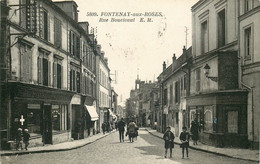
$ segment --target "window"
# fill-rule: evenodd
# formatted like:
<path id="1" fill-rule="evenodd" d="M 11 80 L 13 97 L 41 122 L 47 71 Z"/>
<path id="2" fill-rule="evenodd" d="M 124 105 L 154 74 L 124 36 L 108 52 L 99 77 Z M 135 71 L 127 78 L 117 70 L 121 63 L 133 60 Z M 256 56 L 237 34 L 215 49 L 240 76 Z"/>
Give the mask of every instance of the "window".
<path id="1" fill-rule="evenodd" d="M 21 76 L 20 74 L 21 81 L 26 82 L 31 82 L 32 78 L 32 51 L 31 49 L 32 47 L 26 44 L 21 43 L 20 46 L 20 51 L 19 49 L 21 62 L 20 66 L 21 68 L 20 67 Z"/>
<path id="2" fill-rule="evenodd" d="M 81 76 L 80 78 L 80 68 L 79 66 L 75 64 L 71 64 L 70 67 L 71 67 L 70 70 L 70 90 L 73 91 L 80 93 L 80 88 L 81 90 L 80 85 L 81 85 L 80 80 Z"/>
<path id="3" fill-rule="evenodd" d="M 245 13 L 252 9 L 252 0 L 244 0 L 244 11 Z"/>
<path id="4" fill-rule="evenodd" d="M 60 89 L 62 88 L 63 73 L 63 69 L 61 57 L 60 59 L 54 57 L 53 70 L 53 86 Z"/>
<path id="5" fill-rule="evenodd" d="M 173 102 L 173 85 L 171 83 L 170 88 L 170 104 L 174 103 Z"/>
<path id="6" fill-rule="evenodd" d="M 43 22 L 42 24 L 43 30 L 42 29 L 43 34 L 41 35 L 43 35 L 43 39 L 46 40 L 50 39 L 49 38 L 49 23 L 48 12 L 45 10 L 43 10 L 43 20 L 42 18 Z"/>
<path id="7" fill-rule="evenodd" d="M 79 36 L 78 36 L 72 31 L 70 31 L 69 38 L 69 50 L 70 54 L 79 58 L 80 58 L 80 40 Z"/>
<path id="8" fill-rule="evenodd" d="M 46 86 L 50 86 L 51 84 L 51 64 L 49 60 L 48 62 L 48 56 L 50 52 L 49 52 L 45 50 L 41 49 L 39 50 L 38 63 L 38 83 Z"/>
<path id="9" fill-rule="evenodd" d="M 228 133 L 238 133 L 238 111 L 228 111 L 227 114 L 228 118 L 227 119 L 228 126 L 227 124 L 228 128 Z"/>
<path id="10" fill-rule="evenodd" d="M 62 24 L 60 20 L 55 17 L 54 20 L 54 45 L 58 47 L 59 48 L 61 48 L 62 40 Z"/>
<path id="11" fill-rule="evenodd" d="M 213 131 L 213 107 L 211 106 L 205 106 L 204 109 L 204 130 L 207 131 Z"/>
<path id="12" fill-rule="evenodd" d="M 208 52 L 208 26 L 207 21 L 206 21 L 202 23 L 201 26 L 201 53 L 203 54 L 207 52 Z"/>
<path id="13" fill-rule="evenodd" d="M 164 101 L 163 101 L 165 106 L 166 104 L 167 106 L 168 101 L 167 103 L 168 99 L 167 94 L 168 94 L 167 89 L 164 89 Z"/>
<path id="14" fill-rule="evenodd" d="M 219 12 L 218 15 L 218 24 L 217 22 L 218 26 L 218 47 L 221 47 L 225 45 L 226 44 L 225 41 L 225 35 L 226 37 L 225 29 L 225 23 L 226 19 L 225 16 L 225 10 L 223 10 Z"/>
<path id="15" fill-rule="evenodd" d="M 67 105 L 52 105 L 52 131 L 54 132 L 68 130 L 68 110 Z"/>
<path id="16" fill-rule="evenodd" d="M 77 89 L 77 93 L 80 93 L 80 80 L 81 76 L 80 78 L 80 74 L 79 70 L 76 74 L 76 83 L 77 87 L 76 85 Z"/>
<path id="17" fill-rule="evenodd" d="M 245 57 L 250 57 L 252 54 L 252 38 L 251 31 L 251 27 L 250 27 L 246 29 L 245 28 L 244 34 L 245 32 Z"/>
<path id="18" fill-rule="evenodd" d="M 195 79 L 196 85 L 195 83 L 196 88 L 196 92 L 199 92 L 200 90 L 200 85 L 201 73 L 200 69 L 196 69 L 198 70 L 195 70 Z"/>
<path id="19" fill-rule="evenodd" d="M 27 127 L 29 132 L 31 136 L 31 137 L 36 136 L 40 134 L 41 134 L 41 127 L 42 115 L 42 111 L 40 107 L 40 104 L 27 104 L 27 120 L 26 118 L 27 123 Z"/>
<path id="20" fill-rule="evenodd" d="M 20 5 L 20 26 L 26 29 L 30 32 L 36 32 L 36 18 L 35 11 L 36 7 L 34 3 L 32 2 L 34 1 L 26 0 L 21 0 L 20 3 L 21 7 Z"/>
<path id="21" fill-rule="evenodd" d="M 175 103 L 179 103 L 180 101 L 180 83 L 181 82 L 177 81 L 175 83 Z"/>

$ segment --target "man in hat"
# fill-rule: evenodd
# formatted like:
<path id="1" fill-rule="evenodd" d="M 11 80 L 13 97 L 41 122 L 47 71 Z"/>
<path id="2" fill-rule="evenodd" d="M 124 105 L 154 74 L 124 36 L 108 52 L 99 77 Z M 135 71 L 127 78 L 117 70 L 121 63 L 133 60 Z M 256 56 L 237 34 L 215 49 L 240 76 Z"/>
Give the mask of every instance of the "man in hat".
<path id="1" fill-rule="evenodd" d="M 184 157 L 184 149 L 186 149 L 186 154 L 188 159 L 188 149 L 189 145 L 190 135 L 187 131 L 186 133 L 187 129 L 188 128 L 184 127 L 182 128 L 183 132 L 181 132 L 180 137 L 181 143 L 180 147 L 182 148 L 182 160 Z"/>
<path id="2" fill-rule="evenodd" d="M 167 156 L 167 150 L 170 149 L 170 158 L 172 158 L 172 148 L 174 148 L 174 140 L 175 136 L 174 135 L 171 131 L 171 128 L 168 126 L 166 129 L 166 131 L 163 136 L 163 138 L 165 142 L 165 159 Z"/>
<path id="3" fill-rule="evenodd" d="M 22 133 L 22 128 L 18 128 L 16 136 L 16 150 L 18 150 L 20 146 L 21 150 L 23 150 L 22 145 L 23 134 Z"/>
<path id="4" fill-rule="evenodd" d="M 122 117 L 121 119 L 118 123 L 117 126 L 119 130 L 119 137 L 121 143 L 123 141 L 124 143 L 124 135 L 125 127 L 125 123 Z"/>
<path id="5" fill-rule="evenodd" d="M 25 149 L 28 150 L 27 148 L 29 144 L 30 134 L 28 133 L 28 129 L 25 129 L 24 132 L 23 141 L 25 145 Z"/>

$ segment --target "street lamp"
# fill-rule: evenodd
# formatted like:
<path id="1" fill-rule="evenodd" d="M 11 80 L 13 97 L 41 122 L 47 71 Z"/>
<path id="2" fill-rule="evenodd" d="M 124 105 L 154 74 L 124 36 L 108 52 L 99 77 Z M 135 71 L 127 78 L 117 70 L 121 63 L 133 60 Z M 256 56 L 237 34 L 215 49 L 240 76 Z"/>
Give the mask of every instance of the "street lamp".
<path id="1" fill-rule="evenodd" d="M 209 73 L 210 67 L 207 63 L 204 67 L 204 73 L 206 77 L 215 82 L 219 81 L 218 80 L 218 77 L 215 77 L 209 76 Z"/>

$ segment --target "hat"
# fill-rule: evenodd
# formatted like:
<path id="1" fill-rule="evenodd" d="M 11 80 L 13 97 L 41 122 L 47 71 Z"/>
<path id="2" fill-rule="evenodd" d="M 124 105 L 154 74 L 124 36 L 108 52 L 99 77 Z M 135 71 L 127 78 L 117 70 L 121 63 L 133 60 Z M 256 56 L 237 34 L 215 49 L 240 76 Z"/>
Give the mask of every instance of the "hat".
<path id="1" fill-rule="evenodd" d="M 20 128 L 18 128 L 18 131 L 22 131 L 22 129 Z"/>
<path id="2" fill-rule="evenodd" d="M 185 130 L 183 129 L 187 130 L 187 127 L 183 127 L 182 129 Z"/>
<path id="3" fill-rule="evenodd" d="M 169 126 L 165 127 L 168 128 L 172 128 Z"/>
<path id="4" fill-rule="evenodd" d="M 25 132 L 28 132 L 28 129 L 24 129 Z"/>

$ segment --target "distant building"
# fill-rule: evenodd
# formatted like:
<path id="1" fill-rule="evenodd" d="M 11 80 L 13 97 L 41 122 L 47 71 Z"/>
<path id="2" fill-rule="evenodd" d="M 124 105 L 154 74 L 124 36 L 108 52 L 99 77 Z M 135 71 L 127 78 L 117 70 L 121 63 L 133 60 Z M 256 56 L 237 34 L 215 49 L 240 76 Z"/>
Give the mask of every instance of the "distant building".
<path id="1" fill-rule="evenodd" d="M 163 64 L 163 72 L 158 76 L 158 80 L 160 88 L 161 102 L 161 106 L 160 106 L 162 118 L 161 127 L 162 127 L 161 132 L 165 131 L 167 126 L 171 126 L 176 136 L 179 136 L 183 126 L 187 126 L 187 121 L 188 115 L 187 117 L 186 98 L 189 94 L 189 80 L 190 75 L 189 70 L 191 62 L 191 57 L 192 49 L 191 47 L 187 50 L 184 46 L 182 55 L 177 59 L 174 53 L 172 60 L 172 64 L 166 68 L 165 61 Z"/>

